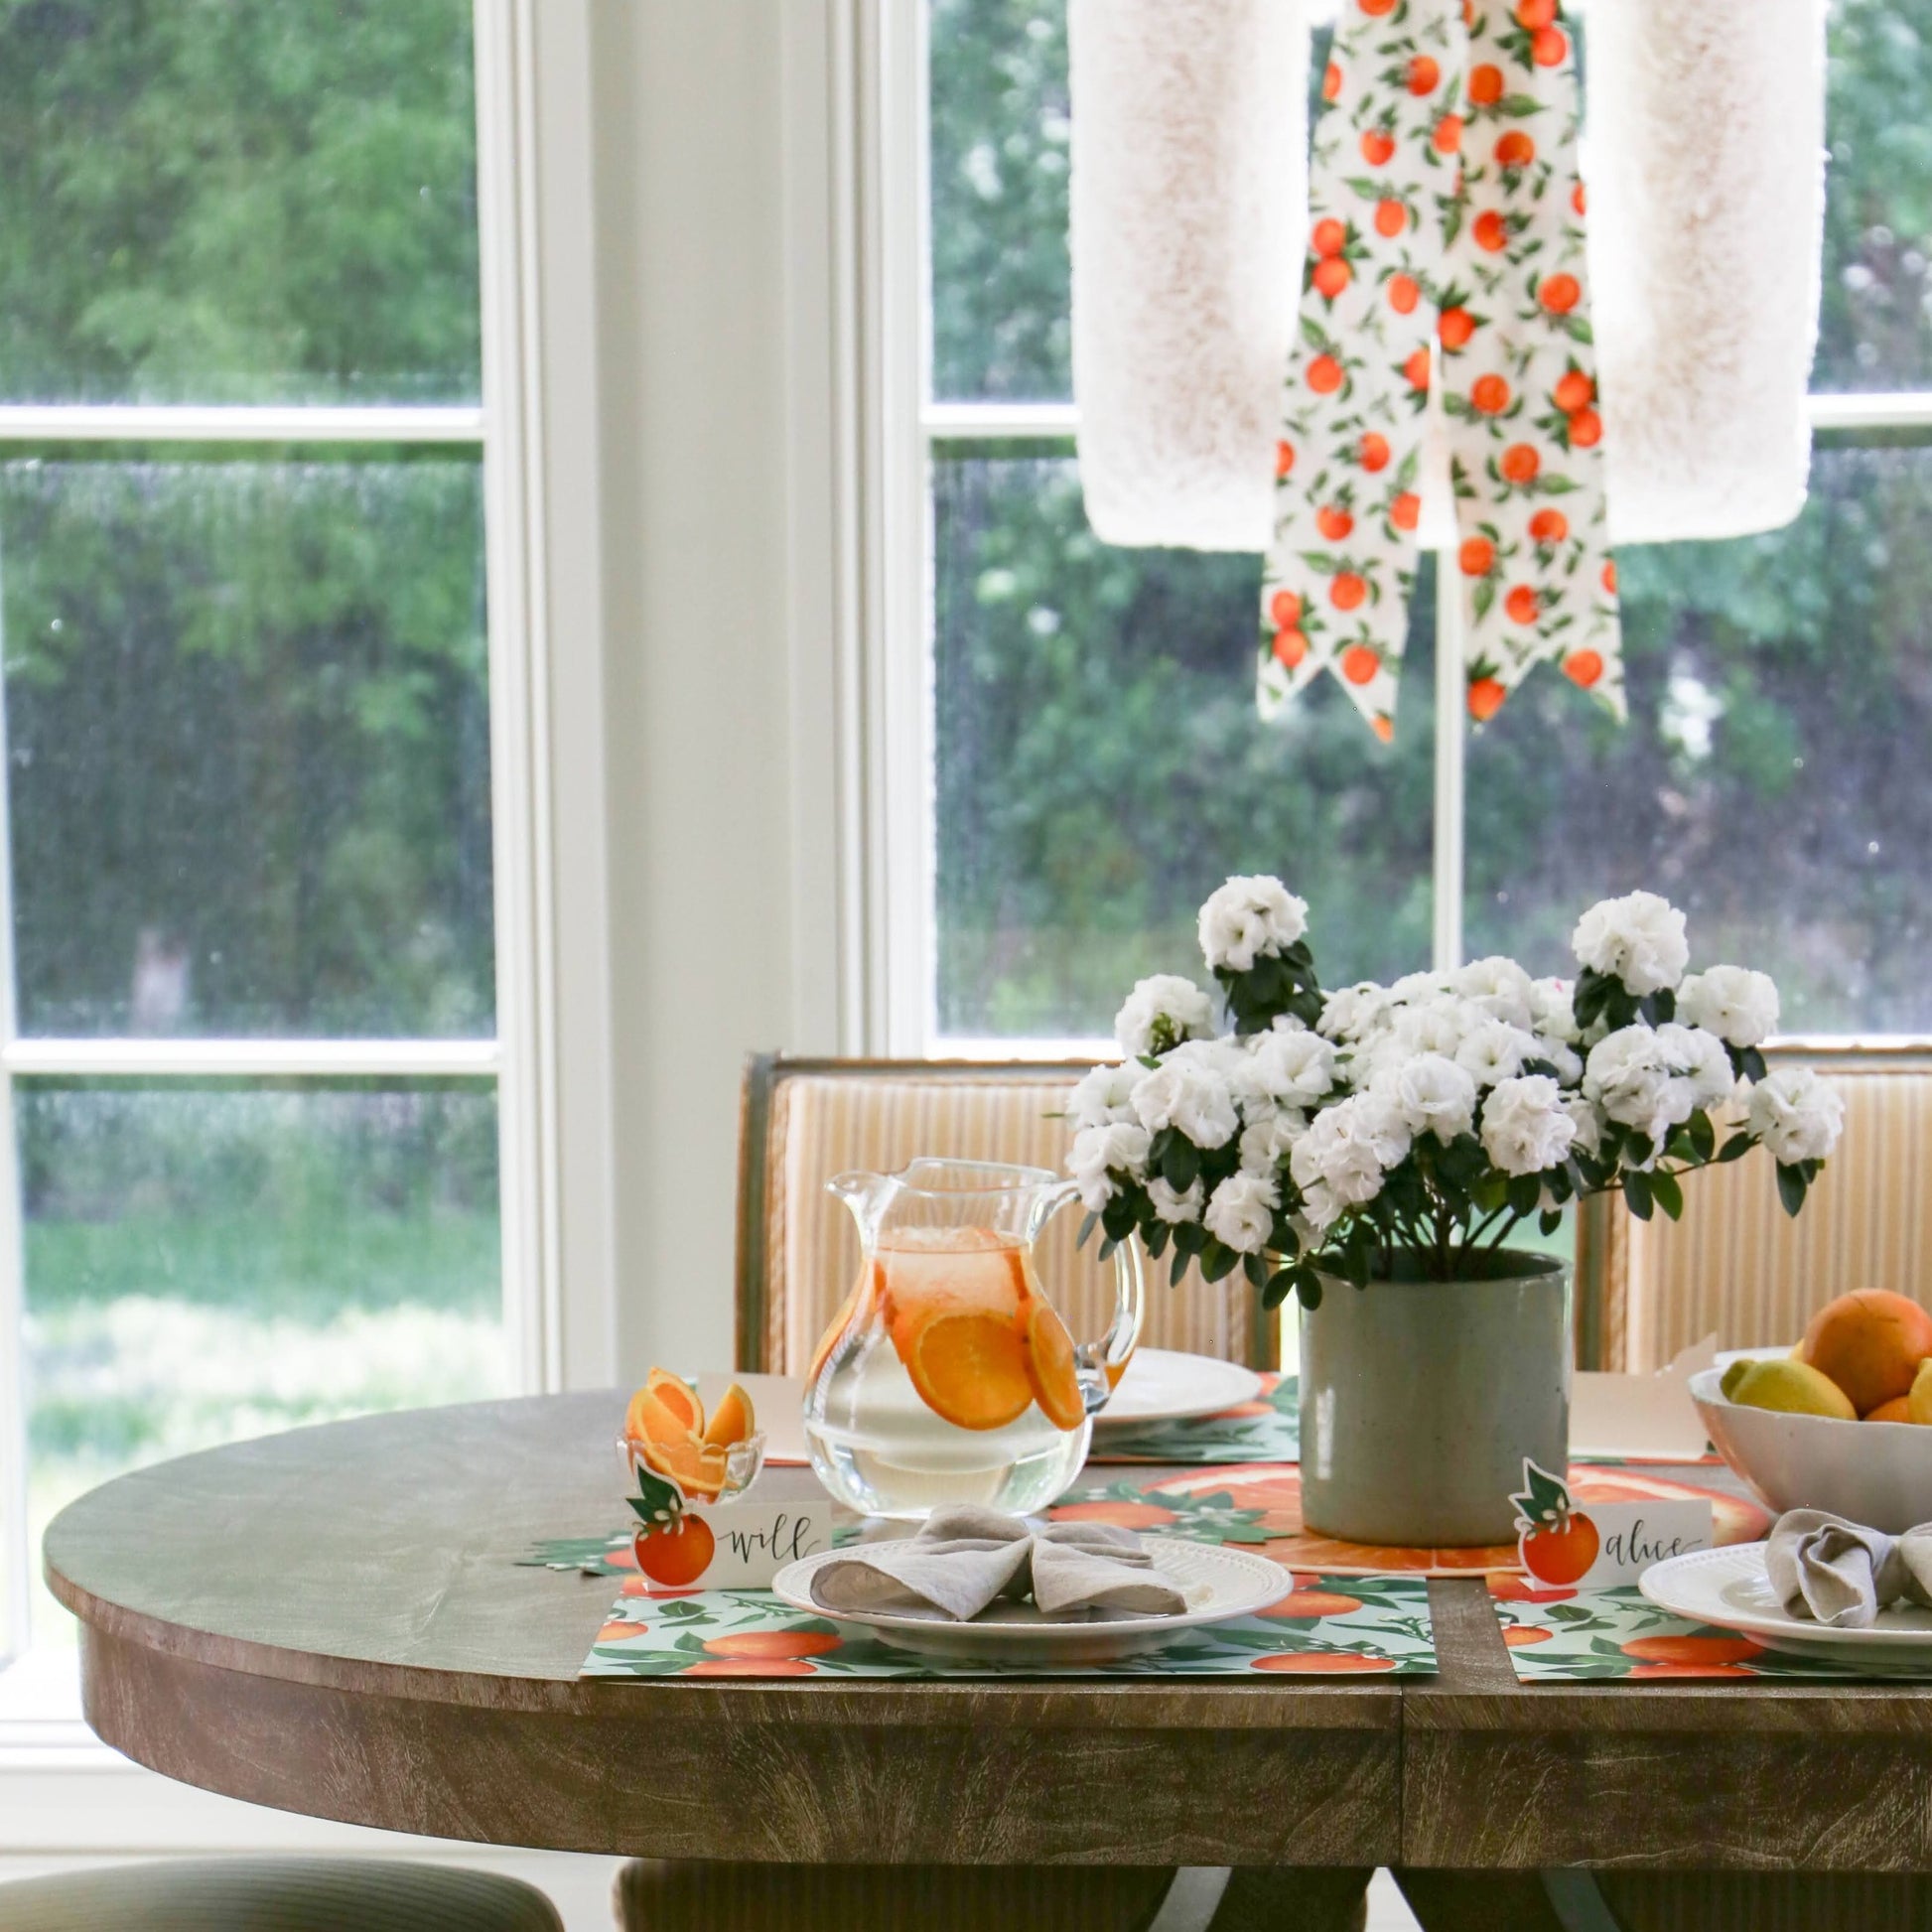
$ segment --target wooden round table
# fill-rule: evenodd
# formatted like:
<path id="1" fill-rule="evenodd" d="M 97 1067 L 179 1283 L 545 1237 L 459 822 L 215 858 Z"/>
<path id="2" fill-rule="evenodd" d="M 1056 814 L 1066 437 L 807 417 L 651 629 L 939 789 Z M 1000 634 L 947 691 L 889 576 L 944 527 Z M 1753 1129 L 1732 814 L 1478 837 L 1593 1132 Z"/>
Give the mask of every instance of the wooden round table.
<path id="1" fill-rule="evenodd" d="M 940 1682 L 576 1679 L 614 1597 L 611 1580 L 518 1565 L 539 1538 L 606 1535 L 625 1522 L 614 1448 L 623 1399 L 613 1392 L 421 1411 L 313 1428 L 183 1458 L 109 1482 L 62 1512 L 45 1539 L 50 1586 L 81 1621 L 84 1710 L 102 1739 L 164 1774 L 262 1805 L 405 1832 L 500 1844 L 635 1856 L 853 1863 L 1393 1863 L 1401 1855 L 1401 1694 L 1389 1680 Z"/>

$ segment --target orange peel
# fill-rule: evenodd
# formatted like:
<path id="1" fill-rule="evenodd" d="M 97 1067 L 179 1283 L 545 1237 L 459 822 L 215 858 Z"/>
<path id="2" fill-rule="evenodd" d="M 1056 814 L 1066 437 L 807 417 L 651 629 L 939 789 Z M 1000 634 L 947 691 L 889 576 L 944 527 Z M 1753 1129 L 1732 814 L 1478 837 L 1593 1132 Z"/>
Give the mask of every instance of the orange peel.
<path id="1" fill-rule="evenodd" d="M 709 1446 L 727 1449 L 750 1438 L 757 1429 L 755 1409 L 750 1397 L 739 1383 L 733 1382 L 719 1401 L 704 1429 L 701 1440 Z"/>

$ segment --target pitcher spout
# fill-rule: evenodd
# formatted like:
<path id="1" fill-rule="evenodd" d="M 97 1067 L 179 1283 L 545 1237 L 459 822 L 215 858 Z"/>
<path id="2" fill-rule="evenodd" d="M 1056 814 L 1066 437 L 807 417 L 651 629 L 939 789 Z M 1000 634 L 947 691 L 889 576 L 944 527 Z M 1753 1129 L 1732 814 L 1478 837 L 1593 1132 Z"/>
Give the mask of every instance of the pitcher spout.
<path id="1" fill-rule="evenodd" d="M 848 1171 L 826 1180 L 826 1189 L 847 1204 L 858 1224 L 862 1240 L 869 1249 L 873 1244 L 881 1215 L 898 1184 L 896 1177 L 862 1171 Z"/>

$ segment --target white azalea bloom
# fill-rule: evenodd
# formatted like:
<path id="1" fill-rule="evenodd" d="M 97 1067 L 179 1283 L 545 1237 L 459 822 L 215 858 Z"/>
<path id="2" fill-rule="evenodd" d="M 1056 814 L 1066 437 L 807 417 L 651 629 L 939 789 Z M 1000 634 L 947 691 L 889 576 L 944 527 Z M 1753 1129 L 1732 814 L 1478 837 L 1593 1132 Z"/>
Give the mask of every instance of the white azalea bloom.
<path id="1" fill-rule="evenodd" d="M 1197 1177 L 1183 1193 L 1177 1193 L 1164 1177 L 1156 1177 L 1147 1184 L 1148 1196 L 1158 1217 L 1171 1225 L 1199 1220 L 1204 1198 L 1204 1186 Z"/>
<path id="2" fill-rule="evenodd" d="M 1239 1073 L 1247 1064 L 1247 1049 L 1243 1042 L 1231 1036 L 1186 1039 L 1166 1056 L 1167 1063 L 1207 1071 L 1225 1080 Z"/>
<path id="3" fill-rule="evenodd" d="M 1770 975 L 1731 965 L 1719 965 L 1685 979 L 1677 994 L 1678 1019 L 1692 1026 L 1706 1029 L 1733 1046 L 1743 1048 L 1757 1046 L 1776 1030 L 1780 1012 L 1779 992 Z"/>
<path id="4" fill-rule="evenodd" d="M 1627 991 L 1639 997 L 1677 986 L 1690 957 L 1683 913 L 1657 895 L 1636 891 L 1621 897 L 1599 901 L 1583 915 L 1573 933 L 1573 952 L 1584 966 L 1618 979 Z"/>
<path id="5" fill-rule="evenodd" d="M 1826 1158 L 1836 1149 L 1843 1127 L 1844 1105 L 1841 1094 L 1808 1067 L 1776 1068 L 1752 1088 L 1747 1123 L 1782 1166 Z"/>
<path id="6" fill-rule="evenodd" d="M 1532 980 L 1525 970 L 1514 961 L 1502 956 L 1492 956 L 1466 964 L 1451 976 L 1451 988 L 1456 995 L 1487 1016 L 1523 1030 L 1529 1030 L 1533 1022 Z"/>
<path id="7" fill-rule="evenodd" d="M 1454 1058 L 1470 1026 L 1483 1024 L 1482 1018 L 1456 1000 L 1433 995 L 1427 1002 L 1411 1005 L 1398 1012 L 1388 1037 L 1404 1056 L 1431 1052 Z"/>
<path id="8" fill-rule="evenodd" d="M 1727 1099 L 1735 1086 L 1735 1076 L 1723 1040 L 1714 1033 L 1677 1024 L 1667 1024 L 1657 1030 L 1658 1040 L 1673 1073 L 1690 1081 L 1694 1108 L 1710 1108 Z"/>
<path id="9" fill-rule="evenodd" d="M 1147 1130 L 1133 1123 L 1113 1123 L 1106 1126 L 1084 1130 L 1075 1137 L 1068 1163 L 1069 1170 L 1077 1178 L 1087 1172 L 1121 1172 L 1139 1180 L 1145 1176 L 1151 1139 Z"/>
<path id="10" fill-rule="evenodd" d="M 1563 1106 L 1576 1128 L 1572 1152 L 1594 1157 L 1599 1149 L 1602 1129 L 1602 1117 L 1597 1106 L 1580 1091 L 1563 1095 Z"/>
<path id="11" fill-rule="evenodd" d="M 1294 1110 L 1275 1110 L 1260 1118 L 1254 1119 L 1244 1129 L 1239 1143 L 1241 1171 L 1248 1173 L 1273 1174 L 1288 1158 L 1295 1144 L 1307 1130 L 1306 1116 Z"/>
<path id="12" fill-rule="evenodd" d="M 1114 1020 L 1115 1037 L 1128 1060 L 1168 1050 L 1184 1039 L 1213 1034 L 1213 1008 L 1209 996 L 1192 982 L 1174 974 L 1146 977 L 1136 985 Z"/>
<path id="13" fill-rule="evenodd" d="M 1573 1045 L 1558 1036 L 1540 1034 L 1535 1036 L 1535 1050 L 1529 1057 L 1546 1061 L 1556 1069 L 1556 1076 L 1562 1086 L 1573 1088 L 1583 1079 L 1584 1061 Z"/>
<path id="14" fill-rule="evenodd" d="M 1133 1088 L 1146 1070 L 1131 1062 L 1096 1066 L 1075 1084 L 1068 1098 L 1067 1117 L 1077 1130 L 1105 1126 L 1117 1121 L 1135 1119 L 1131 1099 Z"/>
<path id="15" fill-rule="evenodd" d="M 1445 1146 L 1472 1127 L 1477 1090 L 1474 1078 L 1454 1061 L 1441 1054 L 1423 1054 L 1391 1068 L 1377 1077 L 1371 1090 L 1395 1109 L 1412 1136 L 1431 1131 Z"/>
<path id="16" fill-rule="evenodd" d="M 1332 1039 L 1357 1040 L 1382 1024 L 1390 1009 L 1391 999 L 1387 990 L 1372 982 L 1365 981 L 1330 993 L 1326 996 L 1319 1019 L 1319 1031 Z"/>
<path id="17" fill-rule="evenodd" d="M 1646 1127 L 1655 1112 L 1670 1071 L 1653 1030 L 1637 1024 L 1609 1034 L 1589 1049 L 1582 1089 L 1588 1098 L 1599 1105 L 1608 1118 L 1623 1125 Z"/>
<path id="18" fill-rule="evenodd" d="M 1444 994 L 1451 990 L 1448 977 L 1431 971 L 1419 971 L 1402 976 L 1389 987 L 1388 996 L 1393 1002 L 1406 1004 Z"/>
<path id="19" fill-rule="evenodd" d="M 1557 978 L 1545 978 L 1532 981 L 1531 987 L 1532 1031 L 1541 1035 L 1575 1044 L 1580 1036 L 1574 1015 L 1574 988 L 1571 983 Z"/>
<path id="20" fill-rule="evenodd" d="M 1229 1176 L 1216 1187 L 1202 1218 L 1207 1230 L 1226 1246 L 1241 1254 L 1258 1254 L 1266 1249 L 1272 1232 L 1274 1213 L 1280 1201 L 1279 1189 L 1272 1179 L 1244 1173 Z"/>
<path id="21" fill-rule="evenodd" d="M 1373 1133 L 1360 1133 L 1359 1099 L 1345 1102 L 1316 1116 L 1291 1153 L 1291 1174 L 1305 1194 L 1319 1183 L 1344 1207 L 1372 1200 L 1381 1191 L 1386 1164 L 1378 1155 Z"/>
<path id="22" fill-rule="evenodd" d="M 1343 1105 L 1353 1110 L 1352 1136 L 1367 1145 L 1383 1169 L 1391 1169 L 1400 1164 L 1410 1153 L 1414 1135 L 1400 1109 L 1391 1102 L 1386 1093 L 1372 1089 L 1358 1094 Z"/>
<path id="23" fill-rule="evenodd" d="M 1484 1018 L 1468 1031 L 1455 1051 L 1455 1060 L 1480 1086 L 1491 1087 L 1518 1074 L 1525 1059 L 1536 1056 L 1537 1043 L 1532 1034 L 1498 1020 Z"/>
<path id="24" fill-rule="evenodd" d="M 1219 1148 L 1232 1138 L 1240 1124 L 1227 1080 L 1211 1067 L 1171 1058 L 1144 1074 L 1132 1092 L 1138 1122 L 1152 1135 L 1172 1126 L 1202 1151 Z"/>
<path id="25" fill-rule="evenodd" d="M 1337 1080 L 1337 1052 L 1333 1043 L 1319 1034 L 1303 1031 L 1272 1031 L 1251 1037 L 1241 1067 L 1233 1076 L 1237 1092 L 1251 1092 L 1283 1105 L 1302 1106 L 1325 1098 Z"/>
<path id="26" fill-rule="evenodd" d="M 1545 1074 L 1506 1079 L 1493 1089 L 1484 1103 L 1481 1139 L 1486 1153 L 1499 1170 L 1512 1175 L 1540 1173 L 1562 1163 L 1577 1138 L 1577 1125 L 1564 1105 L 1558 1082 Z"/>
<path id="27" fill-rule="evenodd" d="M 1316 1180 L 1303 1186 L 1302 1220 L 1306 1222 L 1309 1231 L 1316 1235 L 1322 1235 L 1339 1220 L 1344 1210 L 1343 1204 L 1323 1182 Z"/>
<path id="28" fill-rule="evenodd" d="M 1198 916 L 1198 939 L 1208 967 L 1246 973 L 1261 955 L 1279 955 L 1302 938 L 1307 928 L 1307 903 L 1285 890 L 1280 881 L 1268 876 L 1232 877 L 1204 902 Z"/>

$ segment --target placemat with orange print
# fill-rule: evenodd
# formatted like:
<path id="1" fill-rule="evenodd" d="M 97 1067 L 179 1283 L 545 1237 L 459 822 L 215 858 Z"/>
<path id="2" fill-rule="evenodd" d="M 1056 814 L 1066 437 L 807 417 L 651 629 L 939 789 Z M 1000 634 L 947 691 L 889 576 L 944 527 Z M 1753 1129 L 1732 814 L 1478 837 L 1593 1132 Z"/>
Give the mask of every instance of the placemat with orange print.
<path id="1" fill-rule="evenodd" d="M 1526 1684 L 1589 1681 L 1638 1682 L 1675 1678 L 1726 1679 L 1764 1677 L 1782 1679 L 1849 1680 L 1871 1675 L 1854 1667 L 1769 1649 L 1746 1635 L 1671 1615 L 1648 1601 L 1634 1585 L 1581 1593 L 1576 1589 L 1531 1587 L 1522 1576 L 1491 1576 L 1489 1589 L 1518 1680 Z"/>
<path id="2" fill-rule="evenodd" d="M 1105 1484 L 1078 1487 L 1046 1513 L 1055 1518 L 1093 1518 L 1147 1531 L 1252 1546 L 1289 1568 L 1332 1575 L 1461 1576 L 1518 1570 L 1515 1544 L 1475 1549 L 1367 1546 L 1347 1543 L 1306 1530 L 1302 1523 L 1300 1469 L 1294 1464 L 1260 1463 L 1118 1478 Z M 1753 1541 L 1769 1528 L 1765 1511 L 1726 1488 L 1661 1476 L 1637 1465 L 1596 1463 L 1572 1465 L 1569 1476 L 1570 1493 L 1580 1501 L 1636 1501 L 1708 1497 L 1715 1509 L 1719 1544 Z"/>
<path id="3" fill-rule="evenodd" d="M 1108 1426 L 1104 1409 L 1094 1429 L 1088 1463 L 1223 1464 L 1294 1461 L 1299 1458 L 1298 1377 L 1263 1372 L 1261 1393 L 1253 1400 L 1208 1417 Z"/>
<path id="4" fill-rule="evenodd" d="M 894 1648 L 856 1627 L 799 1612 L 762 1589 L 652 1592 L 637 1574 L 629 1537 L 547 1539 L 524 1561 L 595 1578 L 621 1579 L 616 1602 L 579 1675 L 643 1678 L 668 1676 L 729 1677 L 860 1676 L 880 1678 L 1239 1676 L 1251 1674 L 1432 1675 L 1438 1666 L 1425 1581 L 1413 1577 L 1337 1580 L 1306 1573 L 1292 1575 L 1286 1595 L 1257 1614 L 1179 1633 L 1166 1646 L 1106 1665 L 1017 1667 L 1008 1663 L 926 1659 Z"/>

